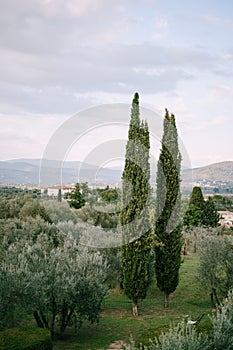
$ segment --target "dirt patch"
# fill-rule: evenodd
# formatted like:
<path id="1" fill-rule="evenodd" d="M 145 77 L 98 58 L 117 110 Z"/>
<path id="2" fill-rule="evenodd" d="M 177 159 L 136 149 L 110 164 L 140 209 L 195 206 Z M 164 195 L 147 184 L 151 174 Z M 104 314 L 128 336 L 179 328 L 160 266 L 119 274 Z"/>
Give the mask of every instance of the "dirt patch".
<path id="1" fill-rule="evenodd" d="M 120 340 L 118 340 L 116 341 L 111 344 L 110 344 L 108 349 L 111 350 L 117 350 L 124 349 L 124 342 Z"/>

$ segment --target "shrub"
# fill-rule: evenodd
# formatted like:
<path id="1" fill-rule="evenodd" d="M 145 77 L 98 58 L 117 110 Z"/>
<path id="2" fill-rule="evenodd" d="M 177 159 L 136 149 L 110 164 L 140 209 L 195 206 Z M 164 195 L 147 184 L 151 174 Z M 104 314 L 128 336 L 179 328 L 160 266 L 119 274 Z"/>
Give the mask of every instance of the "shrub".
<path id="1" fill-rule="evenodd" d="M 230 291 L 224 303 L 218 307 L 216 315 L 212 316 L 211 319 L 213 325 L 213 329 L 210 335 L 210 344 L 208 349 L 213 350 L 229 350 L 233 349 L 233 291 Z"/>
<path id="2" fill-rule="evenodd" d="M 50 335 L 48 331 L 44 329 L 34 328 L 23 328 L 21 329 L 17 328 L 13 328 L 0 332 L 0 349 L 3 350 L 52 350 L 53 346 L 52 341 Z"/>
<path id="3" fill-rule="evenodd" d="M 201 334 L 198 334 L 196 330 L 193 327 L 186 324 L 185 321 L 183 321 L 174 327 L 171 326 L 169 331 L 161 334 L 159 337 L 150 342 L 150 345 L 146 346 L 140 345 L 140 347 L 136 347 L 135 342 L 131 340 L 131 344 L 126 346 L 124 350 L 185 350 L 203 350 L 208 349 L 207 344 L 207 338 Z"/>

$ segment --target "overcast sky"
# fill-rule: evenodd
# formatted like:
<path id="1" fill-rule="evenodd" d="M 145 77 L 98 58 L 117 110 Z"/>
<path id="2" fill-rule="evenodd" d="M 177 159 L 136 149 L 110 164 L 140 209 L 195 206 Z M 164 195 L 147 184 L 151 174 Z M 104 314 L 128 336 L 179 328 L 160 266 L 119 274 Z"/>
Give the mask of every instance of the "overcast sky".
<path id="1" fill-rule="evenodd" d="M 134 92 L 139 91 L 141 105 L 155 111 L 163 116 L 165 107 L 176 115 L 178 131 L 190 158 L 192 166 L 200 166 L 224 160 L 233 160 L 232 144 L 233 126 L 233 1 L 226 0 L 99 0 L 1 0 L 0 5 L 0 138 L 1 160 L 17 158 L 41 158 L 48 142 L 57 129 L 73 115 L 88 108 L 108 103 L 131 103 Z M 102 121 L 101 115 L 95 125 L 100 125 Z"/>

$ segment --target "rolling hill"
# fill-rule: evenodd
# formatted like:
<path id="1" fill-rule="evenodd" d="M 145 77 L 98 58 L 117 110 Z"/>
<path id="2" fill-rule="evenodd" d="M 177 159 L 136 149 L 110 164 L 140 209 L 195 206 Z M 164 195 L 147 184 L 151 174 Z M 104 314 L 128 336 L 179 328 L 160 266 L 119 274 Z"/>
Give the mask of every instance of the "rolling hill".
<path id="1" fill-rule="evenodd" d="M 226 161 L 222 162 L 216 163 L 201 167 L 192 169 L 183 170 L 182 175 L 183 182 L 187 182 L 188 178 L 190 177 L 190 173 L 192 173 L 192 176 L 193 182 L 197 182 L 197 183 L 205 181 L 206 182 L 227 183 L 232 183 L 233 185 L 233 161 Z"/>
<path id="2" fill-rule="evenodd" d="M 59 161 L 53 160 L 43 161 L 43 170 L 41 180 L 41 185 L 52 185 L 61 183 L 66 184 L 74 183 L 78 181 L 91 183 L 95 182 L 109 184 L 119 183 L 121 181 L 122 169 L 118 168 L 100 168 L 96 166 L 80 162 L 70 161 L 65 161 L 62 165 Z M 13 184 L 38 185 L 40 182 L 40 173 L 41 159 L 15 159 L 17 160 L 0 161 L 0 184 Z M 211 164 L 207 166 L 191 169 L 186 169 L 182 170 L 182 186 L 189 187 L 194 183 L 207 184 L 228 184 L 233 185 L 233 161 L 225 161 L 219 163 Z M 155 174 L 153 169 L 152 179 L 155 180 Z"/>

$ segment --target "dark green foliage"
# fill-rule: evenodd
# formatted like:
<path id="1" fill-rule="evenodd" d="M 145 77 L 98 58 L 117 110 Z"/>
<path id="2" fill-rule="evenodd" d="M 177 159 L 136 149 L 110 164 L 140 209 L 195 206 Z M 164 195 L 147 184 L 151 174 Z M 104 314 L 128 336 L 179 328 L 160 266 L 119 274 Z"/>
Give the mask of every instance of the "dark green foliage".
<path id="1" fill-rule="evenodd" d="M 41 204 L 39 200 L 35 199 L 31 200 L 26 201 L 26 202 L 20 211 L 19 217 L 23 220 L 27 220 L 28 217 L 34 217 L 32 218 L 40 217 L 45 221 L 49 223 L 53 223 L 52 222 L 49 216 L 46 211 L 45 207 Z"/>
<path id="2" fill-rule="evenodd" d="M 214 201 L 209 197 L 207 201 L 205 201 L 200 187 L 195 186 L 191 194 L 190 199 L 189 206 L 184 218 L 183 223 L 186 228 L 193 227 L 203 226 L 207 227 L 215 227 L 219 226 L 219 215 L 217 212 Z"/>
<path id="3" fill-rule="evenodd" d="M 61 190 L 59 187 L 57 198 L 58 202 L 61 202 L 62 201 L 62 197 Z"/>
<path id="4" fill-rule="evenodd" d="M 184 226 L 188 228 L 191 227 L 197 227 L 202 225 L 203 223 L 203 210 L 202 210 L 194 205 L 192 204 L 191 204 L 185 214 L 183 221 Z"/>
<path id="5" fill-rule="evenodd" d="M 17 293 L 13 292 L 15 291 L 17 287 L 16 282 L 10 274 L 5 271 L 1 271 L 0 276 L 0 283 L 1 287 L 0 294 L 0 330 L 2 330 L 11 327 L 15 327 L 18 323 L 20 321 L 21 315 L 18 314 L 17 301 Z"/>
<path id="6" fill-rule="evenodd" d="M 25 328 L 23 329 L 13 328 L 0 332 L 0 349 L 3 350 L 52 350 L 53 348 L 52 340 L 48 331 L 44 329 L 34 328 Z"/>
<path id="7" fill-rule="evenodd" d="M 80 191 L 80 187 L 79 183 L 76 183 L 75 189 L 70 193 L 67 194 L 69 206 L 73 208 L 78 209 L 84 206 L 85 204 L 85 200 L 83 196 Z"/>
<path id="8" fill-rule="evenodd" d="M 197 186 L 195 186 L 192 191 L 190 198 L 190 205 L 193 205 L 198 208 L 202 210 L 204 209 L 204 199 L 201 188 Z"/>
<path id="9" fill-rule="evenodd" d="M 157 280 L 157 284 L 160 290 L 164 292 L 164 306 L 167 307 L 169 294 L 175 291 L 179 281 L 179 271 L 181 260 L 180 256 L 182 243 L 181 238 L 180 215 L 180 204 L 181 200 L 180 189 L 180 175 L 181 157 L 178 145 L 178 138 L 175 120 L 175 117 L 166 110 L 164 122 L 164 129 L 162 141 L 162 147 L 158 163 L 156 185 L 157 183 L 156 202 L 156 210 L 157 216 L 155 226 L 155 232 L 159 245 L 155 246 L 156 258 L 156 265 L 155 267 Z"/>
<path id="10" fill-rule="evenodd" d="M 134 307 L 133 313 L 137 315 L 137 306 L 138 300 L 146 298 L 147 289 L 150 283 L 150 268 L 151 234 L 150 230 L 148 204 L 150 197 L 150 187 L 149 180 L 150 176 L 149 157 L 149 133 L 147 123 L 140 122 L 139 111 L 139 94 L 135 93 L 132 104 L 130 124 L 126 149 L 126 155 L 124 171 L 122 177 L 122 210 L 120 216 L 120 220 L 123 233 L 122 262 L 123 280 L 123 284 L 126 295 L 133 301 Z"/>
<path id="11" fill-rule="evenodd" d="M 109 188 L 102 191 L 99 193 L 102 200 L 108 203 L 117 202 L 119 193 L 118 192 L 116 188 L 115 189 L 111 189 Z"/>
<path id="12" fill-rule="evenodd" d="M 86 205 L 87 206 L 81 208 L 76 212 L 77 218 L 83 221 L 83 222 L 87 222 L 92 225 L 96 226 L 100 226 L 107 229 L 112 229 L 116 228 L 119 220 L 119 213 L 115 212 L 111 213 L 98 210 L 98 206 L 97 208 L 93 208 L 92 206 Z"/>
<path id="13" fill-rule="evenodd" d="M 233 197 L 228 197 L 220 195 L 214 195 L 212 198 L 214 202 L 216 209 L 216 210 L 223 211 L 233 211 Z"/>
<path id="14" fill-rule="evenodd" d="M 186 228 L 202 226 L 203 224 L 205 203 L 201 188 L 197 186 L 195 186 L 192 191 L 189 202 L 189 206 L 187 212 L 186 212 L 183 220 L 183 224 Z"/>
<path id="15" fill-rule="evenodd" d="M 215 207 L 214 201 L 213 201 L 210 196 L 206 202 L 205 201 L 204 210 L 203 221 L 203 225 L 207 227 L 215 227 L 219 226 L 219 222 L 220 216 L 217 211 Z"/>

